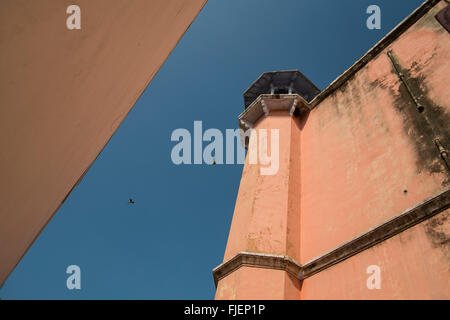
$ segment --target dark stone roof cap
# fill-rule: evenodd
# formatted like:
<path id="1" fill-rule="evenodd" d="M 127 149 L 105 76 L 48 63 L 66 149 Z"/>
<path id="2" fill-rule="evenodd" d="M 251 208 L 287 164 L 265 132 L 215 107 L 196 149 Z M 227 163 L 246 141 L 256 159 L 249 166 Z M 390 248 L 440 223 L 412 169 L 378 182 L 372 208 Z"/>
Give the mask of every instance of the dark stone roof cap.
<path id="1" fill-rule="evenodd" d="M 314 97 L 320 93 L 320 90 L 308 79 L 300 72 L 297 70 L 287 70 L 285 71 L 264 72 L 244 93 L 244 103 L 246 109 L 260 94 L 287 94 L 289 93 L 294 94 L 296 93 L 303 97 L 309 103 Z"/>

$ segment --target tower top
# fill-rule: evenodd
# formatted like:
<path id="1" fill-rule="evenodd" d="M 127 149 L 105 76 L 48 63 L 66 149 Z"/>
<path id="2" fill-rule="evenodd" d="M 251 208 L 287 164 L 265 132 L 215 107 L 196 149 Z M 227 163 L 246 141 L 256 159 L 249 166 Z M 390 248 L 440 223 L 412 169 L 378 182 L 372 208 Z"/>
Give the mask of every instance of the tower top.
<path id="1" fill-rule="evenodd" d="M 313 83 L 300 72 L 297 70 L 288 70 L 284 71 L 264 72 L 244 93 L 244 98 L 245 110 L 250 105 L 262 94 L 298 94 L 305 99 L 305 101 L 310 102 L 320 91 Z"/>

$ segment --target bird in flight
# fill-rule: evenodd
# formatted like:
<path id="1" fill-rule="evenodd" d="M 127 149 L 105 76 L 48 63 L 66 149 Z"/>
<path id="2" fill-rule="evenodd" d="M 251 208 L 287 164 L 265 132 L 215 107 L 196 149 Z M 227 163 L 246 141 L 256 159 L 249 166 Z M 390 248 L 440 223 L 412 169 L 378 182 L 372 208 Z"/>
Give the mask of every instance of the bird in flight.
<path id="1" fill-rule="evenodd" d="M 136 202 L 131 198 L 129 198 L 129 200 L 128 204 L 133 204 Z"/>

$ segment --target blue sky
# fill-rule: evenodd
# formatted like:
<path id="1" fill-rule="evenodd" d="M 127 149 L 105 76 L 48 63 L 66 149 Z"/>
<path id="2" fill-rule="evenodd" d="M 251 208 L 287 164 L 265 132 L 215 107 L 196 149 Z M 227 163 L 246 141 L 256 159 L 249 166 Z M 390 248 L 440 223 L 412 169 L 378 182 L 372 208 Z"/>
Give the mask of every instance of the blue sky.
<path id="1" fill-rule="evenodd" d="M 192 132 L 194 120 L 203 120 L 203 129 L 216 128 L 223 130 L 237 127 L 237 117 L 243 110 L 243 91 L 264 71 L 298 69 L 322 90 L 424 1 L 420 0 L 225 0 L 209 0 L 91 168 L 32 246 L 0 290 L 0 299 L 213 299 L 215 291 L 211 270 L 222 261 L 243 165 L 174 165 L 171 161 L 171 150 L 176 143 L 170 141 L 172 130 L 185 128 Z M 81 267 L 81 290 L 68 290 L 66 286 L 66 267 L 73 264 Z M 366 8 L 373 3 L 381 8 L 381 30 L 366 29 Z M 136 201 L 134 205 L 127 204 L 130 197 Z"/>

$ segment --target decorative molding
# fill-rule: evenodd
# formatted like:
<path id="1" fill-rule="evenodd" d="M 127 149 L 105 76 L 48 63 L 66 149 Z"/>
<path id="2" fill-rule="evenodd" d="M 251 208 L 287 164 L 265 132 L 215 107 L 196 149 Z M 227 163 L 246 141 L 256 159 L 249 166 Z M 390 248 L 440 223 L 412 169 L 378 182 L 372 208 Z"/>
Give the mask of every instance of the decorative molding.
<path id="1" fill-rule="evenodd" d="M 450 208 L 450 188 L 447 188 L 438 194 L 423 201 L 411 208 L 390 219 L 328 252 L 318 257 L 317 257 L 302 265 L 302 279 L 313 275 L 314 274 L 334 265 L 382 242 L 449 208 Z"/>
<path id="2" fill-rule="evenodd" d="M 267 106 L 264 101 L 264 99 L 261 99 L 261 103 L 263 111 L 266 117 L 269 115 L 269 110 Z"/>
<path id="3" fill-rule="evenodd" d="M 288 256 L 246 252 L 241 252 L 226 262 L 213 269 L 213 275 L 216 286 L 219 280 L 225 277 L 242 266 L 247 266 L 283 270 L 297 277 L 302 280 L 326 269 L 386 240 L 424 221 L 445 210 L 450 208 L 450 188 L 446 188 L 438 194 L 423 201 L 362 234 L 344 243 L 332 250 L 307 262 L 302 265 Z"/>
<path id="4" fill-rule="evenodd" d="M 294 99 L 294 100 L 289 113 L 291 117 L 293 115 L 297 104 L 297 99 Z"/>
<path id="5" fill-rule="evenodd" d="M 241 130 L 245 131 L 253 126 L 263 116 L 267 117 L 271 111 L 288 111 L 291 116 L 294 114 L 295 109 L 299 109 L 301 113 L 305 113 L 310 110 L 306 101 L 303 97 L 296 93 L 292 94 L 261 94 L 245 110 L 238 116 L 239 126 Z M 245 141 L 243 134 L 241 132 L 241 141 Z M 244 148 L 248 147 L 247 143 L 244 143 Z"/>
<path id="6" fill-rule="evenodd" d="M 213 274 L 216 288 L 219 280 L 225 277 L 242 266 L 246 266 L 262 268 L 266 268 L 286 271 L 287 272 L 298 278 L 300 274 L 301 265 L 300 264 L 288 256 L 258 253 L 248 252 L 240 252 L 231 259 L 224 263 L 213 269 Z"/>
<path id="7" fill-rule="evenodd" d="M 240 123 L 247 129 L 251 128 L 253 127 L 253 123 L 250 122 L 244 119 L 240 119 Z"/>

